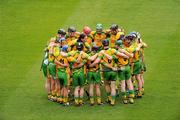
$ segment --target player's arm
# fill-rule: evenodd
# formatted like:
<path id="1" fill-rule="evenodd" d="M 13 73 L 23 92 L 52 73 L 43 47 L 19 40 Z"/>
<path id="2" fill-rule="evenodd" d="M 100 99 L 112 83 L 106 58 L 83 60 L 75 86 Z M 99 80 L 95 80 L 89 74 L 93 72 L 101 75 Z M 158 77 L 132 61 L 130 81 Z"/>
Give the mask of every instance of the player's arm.
<path id="1" fill-rule="evenodd" d="M 97 58 L 98 54 L 96 53 L 95 55 L 91 56 L 90 57 L 88 60 L 93 61 Z"/>
<path id="2" fill-rule="evenodd" d="M 109 68 L 113 69 L 112 65 L 105 62 L 102 62 L 103 65 Z"/>
<path id="3" fill-rule="evenodd" d="M 135 51 L 140 51 L 140 50 L 143 45 L 142 43 L 139 43 L 136 48 Z"/>
<path id="4" fill-rule="evenodd" d="M 100 63 L 101 59 L 102 58 L 97 57 L 99 58 L 96 58 L 96 59 L 93 63 L 89 65 L 89 67 L 93 67 L 97 64 Z"/>
<path id="5" fill-rule="evenodd" d="M 64 57 L 68 57 L 73 56 L 76 52 L 77 51 L 73 51 L 66 53 L 61 51 L 60 54 Z"/>
<path id="6" fill-rule="evenodd" d="M 82 62 L 75 66 L 73 64 L 72 68 L 74 69 L 82 67 L 86 62 L 82 61 L 84 62 Z"/>
<path id="7" fill-rule="evenodd" d="M 120 52 L 123 53 L 129 57 L 133 57 L 133 53 L 131 53 L 123 49 L 119 49 Z"/>
<path id="8" fill-rule="evenodd" d="M 149 46 L 144 42 L 142 42 L 144 48 L 147 48 Z"/>
<path id="9" fill-rule="evenodd" d="M 90 56 L 86 53 L 82 51 L 79 53 L 81 54 L 83 59 L 87 59 L 88 60 L 93 61 L 97 58 L 98 54 L 96 54 L 92 56 Z"/>
<path id="10" fill-rule="evenodd" d="M 105 62 L 102 62 L 103 65 L 113 70 L 113 71 L 117 71 L 117 68 L 112 66 L 112 65 Z"/>
<path id="11" fill-rule="evenodd" d="M 81 55 L 79 55 L 77 59 L 75 61 L 78 63 L 80 63 L 81 57 Z"/>
<path id="12" fill-rule="evenodd" d="M 101 53 L 110 60 L 114 59 L 113 58 L 112 56 L 105 53 L 104 50 L 101 50 L 100 53 Z"/>
<path id="13" fill-rule="evenodd" d="M 118 51 L 119 50 L 112 49 L 112 51 L 110 51 L 118 56 L 125 58 L 129 59 L 127 58 L 130 58 L 125 54 Z"/>
<path id="14" fill-rule="evenodd" d="M 55 58 L 55 62 L 54 60 L 55 64 L 65 67 L 68 67 L 70 65 L 68 63 L 64 63 L 64 64 L 60 62 L 56 59 Z"/>

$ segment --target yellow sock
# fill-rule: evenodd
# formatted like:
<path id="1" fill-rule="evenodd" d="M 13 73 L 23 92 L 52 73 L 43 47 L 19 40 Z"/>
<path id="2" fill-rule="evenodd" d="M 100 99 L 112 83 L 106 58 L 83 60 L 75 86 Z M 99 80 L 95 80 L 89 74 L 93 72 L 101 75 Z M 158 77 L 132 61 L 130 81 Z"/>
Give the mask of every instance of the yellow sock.
<path id="1" fill-rule="evenodd" d="M 66 96 L 64 99 L 64 103 L 67 103 L 68 102 L 68 98 Z"/>
<path id="2" fill-rule="evenodd" d="M 56 91 L 54 91 L 56 90 L 52 91 L 52 96 L 55 96 L 56 95 Z"/>
<path id="3" fill-rule="evenodd" d="M 109 101 L 113 100 L 112 99 L 111 95 L 109 95 L 108 98 Z"/>
<path id="4" fill-rule="evenodd" d="M 83 101 L 81 98 L 79 101 L 80 104 L 84 102 Z"/>
<path id="5" fill-rule="evenodd" d="M 134 94 L 129 94 L 130 99 L 131 98 L 134 98 Z"/>
<path id="6" fill-rule="evenodd" d="M 75 104 L 79 104 L 79 99 L 77 98 L 75 98 Z"/>
<path id="7" fill-rule="evenodd" d="M 90 99 L 90 103 L 93 104 L 94 104 L 94 98 L 92 96 Z"/>
<path id="8" fill-rule="evenodd" d="M 97 103 L 100 104 L 101 102 L 101 98 L 99 97 L 97 97 Z"/>

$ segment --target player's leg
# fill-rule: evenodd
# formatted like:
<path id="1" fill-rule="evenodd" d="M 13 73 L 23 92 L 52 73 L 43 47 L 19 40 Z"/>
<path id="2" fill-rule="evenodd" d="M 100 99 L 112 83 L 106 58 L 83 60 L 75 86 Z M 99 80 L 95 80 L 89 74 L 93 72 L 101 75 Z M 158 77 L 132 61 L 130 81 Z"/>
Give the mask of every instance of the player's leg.
<path id="1" fill-rule="evenodd" d="M 118 71 L 118 76 L 120 80 L 121 88 L 121 95 L 123 103 L 126 104 L 128 103 L 126 93 L 126 89 L 125 76 L 125 70 L 121 70 L 123 71 Z"/>
<path id="2" fill-rule="evenodd" d="M 56 86 L 55 88 L 56 84 L 56 80 L 55 82 L 56 78 L 56 67 L 54 63 L 50 63 L 49 66 L 49 72 L 51 80 L 51 90 L 52 94 L 52 98 L 53 100 L 56 95 Z"/>
<path id="3" fill-rule="evenodd" d="M 129 91 L 129 97 L 128 95 L 129 99 L 129 101 L 132 105 L 134 103 L 134 99 L 133 101 L 134 95 L 134 90 L 133 85 L 131 79 L 127 79 L 129 80 L 125 80 L 127 85 L 128 93 Z"/>
<path id="4" fill-rule="evenodd" d="M 94 90 L 93 77 L 93 72 L 88 72 L 87 77 L 88 82 L 89 86 L 89 90 L 90 102 L 91 105 L 94 105 Z"/>
<path id="5" fill-rule="evenodd" d="M 135 76 L 138 83 L 138 93 L 137 97 L 142 97 L 142 81 L 140 77 L 140 74 L 139 74 L 135 75 Z"/>
<path id="6" fill-rule="evenodd" d="M 101 92 L 100 87 L 101 77 L 100 72 L 95 72 L 94 76 L 95 74 L 94 79 L 95 79 L 94 83 L 95 81 L 95 86 L 97 99 L 97 104 L 100 105 L 102 104 L 101 97 Z"/>
<path id="7" fill-rule="evenodd" d="M 109 78 L 111 82 L 111 86 L 110 84 L 111 90 L 111 105 L 115 105 L 116 93 L 116 80 L 117 76 L 116 78 L 117 74 L 117 73 L 113 71 L 111 71 L 110 74 L 110 78 Z"/>
<path id="8" fill-rule="evenodd" d="M 68 100 L 68 86 L 67 88 L 68 84 L 68 76 L 66 72 L 64 72 L 63 79 L 63 93 L 64 101 L 64 105 L 69 105 Z"/>
<path id="9" fill-rule="evenodd" d="M 131 73 L 130 66 L 125 66 L 125 79 L 127 87 L 129 94 L 128 98 L 129 96 L 129 101 L 132 105 L 134 103 L 134 99 L 133 101 L 134 95 L 134 89 L 133 84 L 131 80 Z"/>
<path id="10" fill-rule="evenodd" d="M 92 83 L 90 84 L 89 85 L 89 90 L 90 100 L 90 104 L 93 105 L 94 105 L 94 84 Z"/>
<path id="11" fill-rule="evenodd" d="M 140 61 L 138 61 L 134 63 L 133 74 L 134 74 L 138 84 L 138 90 L 137 97 L 142 97 L 142 81 L 140 76 L 141 68 Z"/>
<path id="12" fill-rule="evenodd" d="M 79 102 L 80 105 L 83 105 L 83 101 L 84 91 L 84 87 L 82 86 L 81 85 L 80 89 Z"/>
<path id="13" fill-rule="evenodd" d="M 105 72 L 103 73 L 104 77 L 104 85 L 107 96 L 107 98 L 106 102 L 110 103 L 111 99 L 111 94 L 110 81 L 108 80 L 110 75 L 109 76 L 109 72 Z"/>
<path id="14" fill-rule="evenodd" d="M 111 81 L 111 86 L 110 84 L 111 88 L 111 99 L 112 97 L 111 101 L 111 105 L 115 105 L 116 93 L 116 81 Z"/>
<path id="15" fill-rule="evenodd" d="M 48 99 L 50 100 L 51 98 L 51 80 L 49 76 L 47 76 L 46 79 L 45 87 L 47 91 L 48 95 Z"/>
<path id="16" fill-rule="evenodd" d="M 56 92 L 57 98 L 57 102 L 60 102 L 61 91 L 60 86 L 60 81 L 59 78 L 56 82 Z"/>
<path id="17" fill-rule="evenodd" d="M 79 91 L 80 87 L 78 81 L 78 74 L 76 73 L 74 73 L 72 77 L 73 77 L 73 81 L 74 93 L 74 97 L 75 105 L 79 105 Z"/>
<path id="18" fill-rule="evenodd" d="M 43 64 L 42 67 L 43 73 L 46 80 L 45 83 L 45 88 L 48 95 L 52 94 L 51 93 L 50 85 L 50 81 L 48 73 L 48 69 L 46 64 Z"/>
<path id="19" fill-rule="evenodd" d="M 79 92 L 80 86 L 76 86 L 74 90 L 74 95 L 75 105 L 79 105 Z"/>
<path id="20" fill-rule="evenodd" d="M 69 105 L 68 100 L 68 91 L 67 86 L 63 86 L 63 96 L 64 100 L 63 98 L 64 105 Z"/>
<path id="21" fill-rule="evenodd" d="M 85 80 L 86 79 L 84 73 L 84 71 L 81 71 L 79 74 L 79 84 L 80 82 L 79 86 L 80 84 L 80 89 L 79 102 L 80 105 L 84 105 L 83 104 L 84 90 Z"/>
<path id="22" fill-rule="evenodd" d="M 63 77 L 63 73 L 60 68 L 59 70 L 58 68 L 57 73 L 57 78 L 58 76 L 57 85 L 57 102 L 61 103 L 62 105 L 63 101 L 63 88 L 60 89 L 60 86 L 62 86 L 63 82 L 62 83 Z"/>

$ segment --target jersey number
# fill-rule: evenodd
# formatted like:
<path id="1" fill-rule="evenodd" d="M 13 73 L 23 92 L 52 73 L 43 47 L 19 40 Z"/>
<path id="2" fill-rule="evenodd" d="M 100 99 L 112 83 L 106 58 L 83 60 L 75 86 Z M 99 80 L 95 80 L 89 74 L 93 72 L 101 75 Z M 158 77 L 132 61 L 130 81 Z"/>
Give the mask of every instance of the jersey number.
<path id="1" fill-rule="evenodd" d="M 64 59 L 60 59 L 60 61 L 63 65 L 64 63 Z"/>
<path id="2" fill-rule="evenodd" d="M 111 63 L 111 60 L 108 59 L 108 63 Z"/>

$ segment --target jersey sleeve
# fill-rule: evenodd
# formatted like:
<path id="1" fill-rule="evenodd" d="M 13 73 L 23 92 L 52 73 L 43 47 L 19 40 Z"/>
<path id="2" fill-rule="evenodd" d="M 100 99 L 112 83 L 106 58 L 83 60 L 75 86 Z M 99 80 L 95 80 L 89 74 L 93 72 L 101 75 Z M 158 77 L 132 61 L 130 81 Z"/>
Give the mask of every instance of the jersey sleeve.
<path id="1" fill-rule="evenodd" d="M 119 52 L 115 49 L 111 49 L 112 56 L 113 55 L 118 53 Z"/>
<path id="2" fill-rule="evenodd" d="M 89 59 L 90 56 L 86 53 L 85 52 L 82 54 L 82 58 L 85 59 Z"/>
<path id="3" fill-rule="evenodd" d="M 67 57 L 67 60 L 70 62 L 75 62 L 77 60 L 73 57 Z"/>
<path id="4" fill-rule="evenodd" d="M 77 39 L 73 40 L 67 44 L 70 46 L 75 45 L 77 41 Z"/>
<path id="5" fill-rule="evenodd" d="M 68 57 L 72 56 L 77 52 L 75 51 L 72 51 L 68 52 Z"/>
<path id="6" fill-rule="evenodd" d="M 60 61 L 61 57 L 60 55 L 55 58 L 59 61 Z"/>
<path id="7" fill-rule="evenodd" d="M 85 42 L 85 47 L 90 48 L 90 44 L 87 42 Z"/>
<path id="8" fill-rule="evenodd" d="M 103 58 L 103 54 L 102 53 L 98 53 L 98 58 L 102 59 Z"/>

